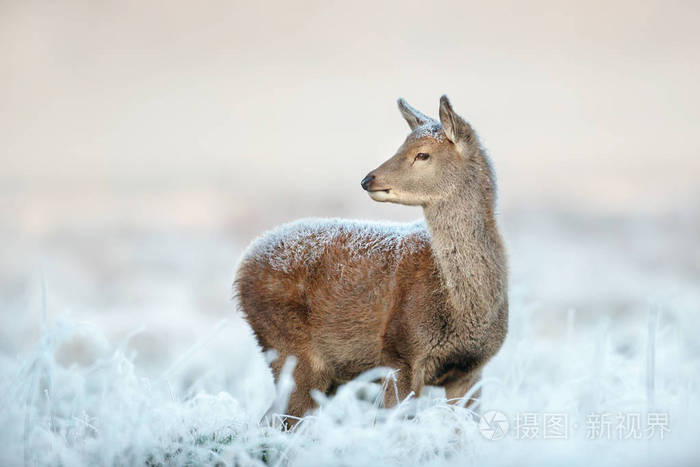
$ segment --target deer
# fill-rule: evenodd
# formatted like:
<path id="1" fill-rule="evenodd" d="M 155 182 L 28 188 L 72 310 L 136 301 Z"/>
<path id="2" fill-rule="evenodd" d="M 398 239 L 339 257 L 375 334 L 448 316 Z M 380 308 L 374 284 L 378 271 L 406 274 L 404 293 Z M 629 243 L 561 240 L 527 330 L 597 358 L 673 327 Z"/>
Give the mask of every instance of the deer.
<path id="1" fill-rule="evenodd" d="M 362 179 L 361 186 L 373 201 L 423 207 L 424 220 L 408 223 L 375 222 L 338 219 L 303 219 L 279 226 L 255 239 L 243 254 L 234 282 L 234 294 L 263 351 L 273 349 L 279 357 L 270 364 L 273 375 L 278 381 L 286 358 L 297 358 L 293 374 L 295 385 L 288 401 L 286 415 L 298 419 L 316 406 L 310 391 L 327 393 L 375 366 L 395 369 L 395 386 L 384 385 L 384 406 L 389 408 L 420 392 L 427 385 L 443 387 L 448 401 L 459 401 L 470 392 L 468 407 L 481 397 L 481 388 L 470 391 L 481 378 L 483 367 L 500 348 L 507 333 L 508 309 L 507 258 L 496 220 L 496 181 L 491 162 L 471 125 L 454 111 L 446 95 L 441 96 L 438 122 L 398 99 L 398 108 L 412 130 L 393 156 Z"/>

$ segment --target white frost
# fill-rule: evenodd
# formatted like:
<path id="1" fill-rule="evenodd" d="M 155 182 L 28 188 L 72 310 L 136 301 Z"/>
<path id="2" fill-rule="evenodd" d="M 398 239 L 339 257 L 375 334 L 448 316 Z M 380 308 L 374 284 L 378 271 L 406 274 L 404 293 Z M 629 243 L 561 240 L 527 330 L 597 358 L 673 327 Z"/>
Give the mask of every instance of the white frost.
<path id="1" fill-rule="evenodd" d="M 440 124 L 430 123 L 417 128 L 411 133 L 411 137 L 416 139 L 427 138 L 431 138 L 439 143 L 444 142 L 446 136 Z"/>
<path id="2" fill-rule="evenodd" d="M 263 234 L 252 242 L 244 254 L 244 258 L 250 258 L 270 264 L 273 268 L 287 273 L 297 267 L 312 267 L 323 255 L 328 247 L 339 239 L 344 239 L 342 246 L 347 252 L 348 261 L 377 256 L 397 260 L 401 255 L 426 247 L 429 243 L 429 236 L 424 220 L 411 223 L 398 223 L 363 221 L 332 218 L 308 218 L 281 225 Z"/>

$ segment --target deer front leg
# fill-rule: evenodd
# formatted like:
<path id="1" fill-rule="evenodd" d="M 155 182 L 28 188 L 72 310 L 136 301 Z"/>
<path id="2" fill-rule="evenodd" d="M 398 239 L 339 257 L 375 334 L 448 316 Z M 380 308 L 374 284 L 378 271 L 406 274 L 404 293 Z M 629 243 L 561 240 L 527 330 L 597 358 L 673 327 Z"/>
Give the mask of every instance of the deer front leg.
<path id="1" fill-rule="evenodd" d="M 478 412 L 479 410 L 479 403 L 481 396 L 481 388 L 479 388 L 466 400 L 463 399 L 469 391 L 481 378 L 481 371 L 476 371 L 469 373 L 463 373 L 463 374 L 444 385 L 447 400 L 454 404 L 460 404 Z"/>

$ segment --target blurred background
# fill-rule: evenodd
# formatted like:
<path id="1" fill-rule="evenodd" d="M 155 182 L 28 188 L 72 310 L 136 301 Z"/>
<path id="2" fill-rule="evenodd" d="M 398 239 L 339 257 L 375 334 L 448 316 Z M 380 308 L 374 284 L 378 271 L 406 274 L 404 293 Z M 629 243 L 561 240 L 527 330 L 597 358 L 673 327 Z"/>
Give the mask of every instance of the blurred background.
<path id="1" fill-rule="evenodd" d="M 419 209 L 373 203 L 358 185 L 365 173 L 392 155 L 409 131 L 394 103 L 400 95 L 426 114 L 437 116 L 439 95 L 448 93 L 456 110 L 473 124 L 493 160 L 499 180 L 499 220 L 511 256 L 512 289 L 535 308 L 533 325 L 542 336 L 561 334 L 569 309 L 593 323 L 604 317 L 616 326 L 645 319 L 649 309 L 659 302 L 696 313 L 700 302 L 700 138 L 696 137 L 700 121 L 700 3 L 691 1 L 539 2 L 242 2 L 42 1 L 0 2 L 0 352 L 10 356 L 33 346 L 42 326 L 42 282 L 45 286 L 48 321 L 62 317 L 94 323 L 115 343 L 141 328 L 129 343 L 141 368 L 163 368 L 195 342 L 207 338 L 221 319 L 232 319 L 231 284 L 240 253 L 255 236 L 280 223 L 309 215 L 410 221 L 423 215 Z M 63 352 L 67 363 L 89 357 L 88 341 L 75 340 Z"/>

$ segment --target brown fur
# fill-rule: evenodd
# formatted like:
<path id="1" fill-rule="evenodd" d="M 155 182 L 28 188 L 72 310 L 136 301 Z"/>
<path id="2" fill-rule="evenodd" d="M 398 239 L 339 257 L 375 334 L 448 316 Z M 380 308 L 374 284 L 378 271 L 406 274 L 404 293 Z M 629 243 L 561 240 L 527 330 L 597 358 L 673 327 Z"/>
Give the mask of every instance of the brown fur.
<path id="1" fill-rule="evenodd" d="M 263 349 L 276 349 L 280 356 L 272 365 L 276 379 L 287 356 L 296 355 L 298 362 L 294 374 L 296 385 L 289 402 L 288 413 L 300 417 L 313 406 L 310 389 L 326 392 L 372 367 L 386 366 L 398 369 L 397 384 L 399 400 L 413 391 L 418 395 L 425 384 L 445 387 L 448 398 L 461 398 L 479 379 L 483 365 L 496 353 L 505 338 L 508 314 L 506 257 L 494 216 L 495 183 L 490 163 L 470 126 L 453 111 L 446 97 L 442 96 L 438 123 L 399 100 L 399 108 L 413 130 L 396 155 L 370 174 L 375 178 L 364 186 L 374 200 L 423 206 L 426 223 L 388 224 L 338 220 L 308 220 L 286 225 L 257 239 L 244 256 L 236 276 L 235 287 L 242 308 Z M 397 403 L 392 387 L 384 396 L 388 406 Z M 418 160 L 417 153 L 430 153 L 428 160 Z"/>

